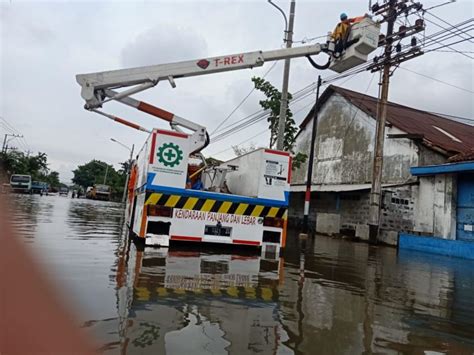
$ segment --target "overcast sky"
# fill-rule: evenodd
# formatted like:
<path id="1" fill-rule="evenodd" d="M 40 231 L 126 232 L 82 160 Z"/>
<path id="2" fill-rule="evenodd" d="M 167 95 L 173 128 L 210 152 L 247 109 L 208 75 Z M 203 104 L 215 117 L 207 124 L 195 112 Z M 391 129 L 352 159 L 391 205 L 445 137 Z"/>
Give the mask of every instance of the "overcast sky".
<path id="1" fill-rule="evenodd" d="M 241 1 L 75 1 L 29 2 L 1 0 L 0 115 L 24 136 L 24 141 L 12 141 L 19 149 L 47 152 L 51 169 L 59 171 L 61 180 L 69 183 L 74 167 L 95 158 L 117 165 L 129 157 L 126 149 L 110 141 L 111 136 L 129 146 L 141 147 L 147 134 L 127 128 L 83 109 L 80 88 L 74 79 L 76 74 L 185 60 L 247 51 L 277 49 L 283 45 L 283 17 L 265 0 Z M 137 97 L 206 126 L 210 133 L 252 89 L 251 76 L 263 76 L 273 64 L 267 64 L 260 68 L 193 78 L 178 79 L 176 89 L 164 82 Z M 473 94 L 404 70 L 397 70 L 392 78 L 389 99 L 393 101 L 426 110 L 474 118 Z M 307 1 L 297 0 L 294 39 L 298 41 L 322 35 L 333 29 L 342 11 L 355 16 L 367 12 L 368 1 Z M 473 60 L 456 53 L 433 52 L 401 65 L 406 68 L 474 92 Z M 231 145 L 239 143 L 265 130 L 266 124 L 262 122 L 223 141 L 210 145 L 204 153 L 223 159 L 232 157 Z M 328 71 L 317 73 L 305 59 L 295 59 L 291 63 L 290 92 L 294 92 L 314 81 L 319 73 L 324 77 L 335 74 Z M 454 24 L 473 17 L 474 1 L 464 0 L 435 9 L 433 13 Z M 105 106 L 106 111 L 122 116 L 149 128 L 167 128 L 166 123 L 118 104 L 111 103 Z M 377 76 L 369 85 L 372 74 L 364 73 L 334 84 L 373 95 L 377 94 Z M 264 96 L 254 91 L 228 122 L 232 123 L 258 110 L 258 101 Z M 293 106 L 298 125 L 303 119 L 315 97 L 311 96 Z M 278 63 L 266 77 L 277 87 L 281 86 L 283 63 Z M 267 145 L 269 133 L 264 133 L 243 144 Z M 473 52 L 474 45 L 465 42 L 455 48 Z M 287 11 L 290 1 L 274 0 Z M 426 8 L 446 1 L 423 1 Z M 441 30 L 428 23 L 427 34 Z M 7 131 L 3 120 L 0 126 L 1 138 Z"/>

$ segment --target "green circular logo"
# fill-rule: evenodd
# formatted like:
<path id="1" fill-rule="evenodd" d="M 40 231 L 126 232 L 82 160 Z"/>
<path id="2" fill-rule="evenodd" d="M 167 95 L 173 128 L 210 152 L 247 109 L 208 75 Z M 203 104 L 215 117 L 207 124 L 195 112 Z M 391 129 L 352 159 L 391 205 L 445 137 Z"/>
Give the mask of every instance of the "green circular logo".
<path id="1" fill-rule="evenodd" d="M 183 158 L 183 152 L 178 145 L 171 143 L 165 143 L 160 147 L 158 148 L 158 152 L 157 154 L 159 162 L 168 167 L 173 167 L 180 164 Z"/>

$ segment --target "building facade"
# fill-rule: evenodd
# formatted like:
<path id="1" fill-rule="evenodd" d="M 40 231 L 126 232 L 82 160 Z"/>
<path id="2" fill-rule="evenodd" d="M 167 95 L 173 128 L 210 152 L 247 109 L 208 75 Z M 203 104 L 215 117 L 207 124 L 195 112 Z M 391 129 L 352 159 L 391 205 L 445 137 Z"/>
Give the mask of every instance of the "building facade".
<path id="1" fill-rule="evenodd" d="M 376 121 L 377 99 L 372 97 L 330 85 L 321 96 L 317 107 L 313 107 L 301 125 L 296 139 L 295 150 L 309 155 L 314 112 L 318 110 L 311 193 L 310 220 L 318 233 L 334 235 L 346 235 L 368 240 L 369 195 L 371 183 Z M 447 229 L 446 218 L 455 218 L 451 209 L 456 198 L 456 182 L 448 177 L 436 184 L 436 194 L 427 191 L 427 187 L 420 184 L 419 178 L 411 173 L 411 167 L 443 164 L 452 156 L 474 148 L 474 127 L 457 122 L 426 112 L 392 103 L 388 104 L 386 138 L 384 147 L 383 188 L 380 239 L 387 244 L 396 245 L 399 232 L 425 231 L 431 227 L 433 235 L 447 236 L 452 231 Z M 307 170 L 307 162 L 294 172 L 292 180 L 289 217 L 294 224 L 303 214 L 304 198 Z M 426 217 L 420 219 L 420 213 Z M 430 199 L 437 198 L 436 203 Z"/>

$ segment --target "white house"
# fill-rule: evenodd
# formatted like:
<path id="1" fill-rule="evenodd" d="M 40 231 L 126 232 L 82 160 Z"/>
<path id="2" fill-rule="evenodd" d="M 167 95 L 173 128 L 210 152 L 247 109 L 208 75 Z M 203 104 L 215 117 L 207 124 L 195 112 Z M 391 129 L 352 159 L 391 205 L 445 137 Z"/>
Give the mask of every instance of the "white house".
<path id="1" fill-rule="evenodd" d="M 376 120 L 377 102 L 376 98 L 331 85 L 322 94 L 317 108 L 313 107 L 301 125 L 295 144 L 295 151 L 309 155 L 314 109 L 318 109 L 318 116 L 313 167 L 310 219 L 318 233 L 348 235 L 368 240 L 368 217 Z M 389 102 L 387 113 L 386 137 L 384 148 L 383 189 L 380 240 L 393 245 L 397 244 L 398 232 L 418 232 L 447 238 L 454 229 L 446 223 L 453 220 L 456 207 L 456 179 L 446 176 L 434 185 L 431 192 L 420 186 L 419 178 L 411 174 L 410 168 L 422 166 L 443 164 L 454 155 L 467 152 L 474 148 L 474 126 L 465 124 L 430 113 Z M 290 222 L 296 222 L 302 216 L 307 170 L 307 163 L 293 173 L 290 202 Z M 443 197 L 435 200 L 427 198 L 426 194 L 436 194 Z M 420 213 L 429 216 L 430 222 L 419 218 Z"/>

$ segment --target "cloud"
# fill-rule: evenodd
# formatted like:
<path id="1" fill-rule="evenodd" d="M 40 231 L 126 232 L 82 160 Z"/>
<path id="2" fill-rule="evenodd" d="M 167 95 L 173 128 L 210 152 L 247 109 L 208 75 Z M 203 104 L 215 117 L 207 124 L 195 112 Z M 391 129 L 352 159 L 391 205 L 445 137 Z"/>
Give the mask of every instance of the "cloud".
<path id="1" fill-rule="evenodd" d="M 145 31 L 136 36 L 132 41 L 123 48 L 121 57 L 123 66 L 128 67 L 142 66 L 187 60 L 206 56 L 208 52 L 208 47 L 204 38 L 195 31 L 188 27 L 182 27 L 170 24 L 161 23 L 148 30 Z"/>

